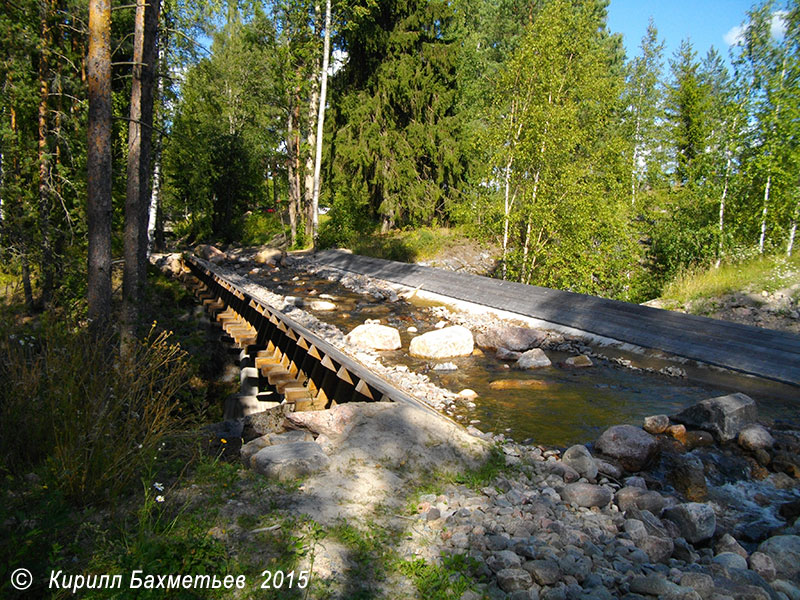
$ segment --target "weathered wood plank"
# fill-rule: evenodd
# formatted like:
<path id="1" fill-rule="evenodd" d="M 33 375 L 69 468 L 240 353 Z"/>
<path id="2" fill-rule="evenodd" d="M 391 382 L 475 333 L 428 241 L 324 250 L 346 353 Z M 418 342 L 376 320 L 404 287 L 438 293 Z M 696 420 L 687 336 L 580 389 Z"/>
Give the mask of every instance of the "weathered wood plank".
<path id="1" fill-rule="evenodd" d="M 659 349 L 675 355 L 785 383 L 800 386 L 800 335 L 765 329 L 591 296 L 495 279 L 350 254 L 338 251 L 326 251 L 316 255 L 317 262 L 346 271 L 362 274 L 457 299 L 542 320 L 646 348 Z"/>

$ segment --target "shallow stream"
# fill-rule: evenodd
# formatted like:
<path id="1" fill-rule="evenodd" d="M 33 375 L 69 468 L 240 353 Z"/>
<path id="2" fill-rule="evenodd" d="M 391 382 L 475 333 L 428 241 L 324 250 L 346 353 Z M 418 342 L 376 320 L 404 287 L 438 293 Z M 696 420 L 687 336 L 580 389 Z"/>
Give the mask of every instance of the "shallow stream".
<path id="1" fill-rule="evenodd" d="M 406 351 L 412 336 L 432 330 L 440 319 L 427 301 L 377 301 L 354 292 L 337 283 L 309 274 L 280 270 L 260 275 L 250 275 L 251 279 L 276 293 L 304 298 L 304 308 L 322 321 L 337 326 L 345 334 L 369 318 L 400 329 L 403 346 L 401 350 L 380 352 L 382 360 L 386 365 L 405 365 L 412 371 L 426 374 L 433 383 L 456 393 L 465 388 L 473 389 L 479 396 L 471 403 L 459 403 L 452 415 L 464 424 L 472 423 L 481 430 L 502 433 L 520 442 L 531 437 L 538 444 L 563 447 L 596 439 L 607 426 L 623 423 L 640 425 L 644 416 L 655 414 L 675 414 L 685 407 L 703 399 L 727 393 L 731 389 L 715 384 L 713 372 L 700 369 L 704 384 L 690 383 L 686 380 L 624 367 L 612 361 L 595 359 L 593 368 L 570 369 L 557 366 L 570 355 L 562 352 L 547 351 L 554 366 L 532 371 L 521 371 L 479 350 L 472 356 L 436 361 L 413 358 Z M 760 415 L 768 418 L 798 420 L 800 401 L 755 396 L 760 406 Z M 667 363 L 652 356 L 633 357 L 634 365 L 658 367 Z M 334 302 L 336 310 L 314 310 L 313 301 L 318 299 Z M 499 381 L 514 386 L 519 389 L 492 389 L 491 384 Z M 458 369 L 447 371 L 434 370 L 440 363 L 453 363 Z M 416 328 L 417 332 L 408 332 L 409 327 Z"/>

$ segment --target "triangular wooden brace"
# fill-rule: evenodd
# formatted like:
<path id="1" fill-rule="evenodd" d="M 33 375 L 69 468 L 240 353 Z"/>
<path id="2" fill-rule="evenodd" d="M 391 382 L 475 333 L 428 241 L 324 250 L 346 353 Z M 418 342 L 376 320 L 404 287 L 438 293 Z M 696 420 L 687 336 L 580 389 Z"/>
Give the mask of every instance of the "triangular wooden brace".
<path id="1" fill-rule="evenodd" d="M 308 350 L 309 346 L 306 340 L 301 336 L 297 338 L 297 345 L 304 350 Z"/>
<path id="2" fill-rule="evenodd" d="M 337 377 L 338 377 L 343 380 L 352 385 L 353 383 L 352 379 L 350 376 L 350 374 L 345 367 L 341 366 L 337 373 Z"/>
<path id="3" fill-rule="evenodd" d="M 336 368 L 332 361 L 328 356 L 329 355 L 324 355 L 321 360 L 321 364 L 327 368 L 333 371 L 336 371 Z"/>
<path id="4" fill-rule="evenodd" d="M 310 355 L 314 358 L 321 361 L 321 357 L 316 347 L 312 344 L 308 349 L 308 354 Z"/>
<path id="5" fill-rule="evenodd" d="M 372 400 L 374 400 L 372 393 L 368 386 L 363 380 L 359 380 L 358 384 L 355 386 L 355 390 L 365 396 Z"/>

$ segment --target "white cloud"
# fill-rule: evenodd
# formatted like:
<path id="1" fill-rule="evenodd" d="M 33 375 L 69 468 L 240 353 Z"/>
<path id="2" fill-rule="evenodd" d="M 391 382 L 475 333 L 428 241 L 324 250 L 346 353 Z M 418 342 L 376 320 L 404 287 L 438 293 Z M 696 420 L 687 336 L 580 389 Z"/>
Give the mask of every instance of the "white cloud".
<path id="1" fill-rule="evenodd" d="M 770 30 L 773 38 L 778 39 L 783 38 L 786 33 L 788 24 L 787 19 L 789 14 L 785 11 L 779 11 L 774 13 L 772 17 Z"/>
<path id="2" fill-rule="evenodd" d="M 776 11 L 772 16 L 770 26 L 770 34 L 773 39 L 780 39 L 784 37 L 787 29 L 787 19 L 788 13 L 785 11 Z M 728 46 L 738 45 L 744 41 L 744 36 L 747 26 L 745 25 L 738 25 L 731 28 L 722 38 Z"/>
<path id="3" fill-rule="evenodd" d="M 736 45 L 743 41 L 743 36 L 746 28 L 742 25 L 738 25 L 731 28 L 723 37 L 724 40 L 727 45 L 730 46 Z"/>

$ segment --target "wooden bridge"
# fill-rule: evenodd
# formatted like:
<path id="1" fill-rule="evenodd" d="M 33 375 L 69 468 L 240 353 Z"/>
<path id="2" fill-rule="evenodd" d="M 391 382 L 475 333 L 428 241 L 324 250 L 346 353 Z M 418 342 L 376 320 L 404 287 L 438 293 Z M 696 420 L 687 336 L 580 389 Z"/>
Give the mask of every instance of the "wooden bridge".
<path id="1" fill-rule="evenodd" d="M 765 329 L 591 296 L 467 274 L 355 255 L 330 249 L 316 255 L 316 262 L 345 271 L 366 275 L 412 288 L 417 288 L 450 298 L 543 321 L 647 349 L 656 349 L 681 357 L 793 386 L 800 386 L 800 335 Z"/>
<path id="2" fill-rule="evenodd" d="M 189 270 L 183 280 L 195 290 L 203 304 L 241 353 L 239 358 L 243 393 L 237 397 L 238 410 L 226 410 L 226 418 L 263 411 L 279 403 L 292 403 L 294 410 L 311 410 L 328 408 L 340 402 L 357 401 L 392 401 L 408 404 L 442 418 L 446 418 L 427 404 L 394 387 L 336 348 L 264 301 L 245 291 L 235 275 L 224 275 L 210 263 L 193 256 L 185 256 L 184 262 Z"/>

